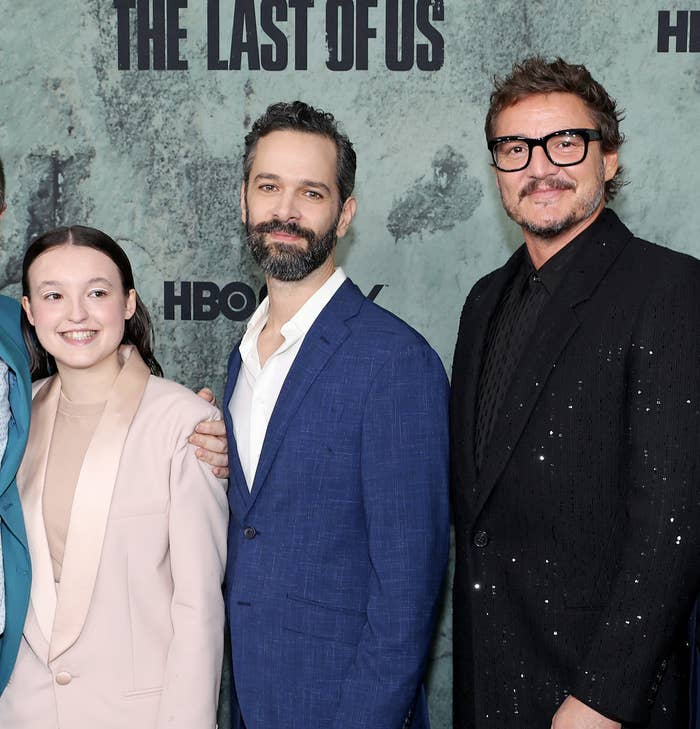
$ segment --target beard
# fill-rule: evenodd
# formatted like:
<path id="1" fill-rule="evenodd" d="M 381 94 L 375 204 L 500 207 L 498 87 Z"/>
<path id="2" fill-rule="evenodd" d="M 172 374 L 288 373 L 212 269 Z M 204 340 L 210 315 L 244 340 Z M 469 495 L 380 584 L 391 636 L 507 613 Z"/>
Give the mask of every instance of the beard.
<path id="1" fill-rule="evenodd" d="M 569 213 L 558 219 L 552 219 L 538 222 L 528 219 L 519 212 L 515 205 L 508 205 L 502 196 L 503 204 L 506 212 L 510 218 L 528 232 L 542 239 L 551 239 L 585 221 L 596 211 L 604 196 L 605 182 L 604 176 L 605 172 L 604 164 L 602 164 L 597 176 L 598 186 L 586 196 L 578 201 Z M 539 179 L 532 179 L 518 194 L 519 201 L 542 186 L 552 189 L 569 190 L 575 190 L 576 184 L 572 181 L 553 178 L 543 185 L 543 181 Z"/>
<path id="2" fill-rule="evenodd" d="M 321 266 L 331 254 L 337 241 L 336 228 L 338 222 L 337 218 L 328 230 L 319 236 L 311 229 L 304 228 L 295 223 L 287 223 L 272 220 L 259 223 L 253 226 L 246 222 L 247 244 L 255 261 L 262 269 L 266 275 L 281 281 L 299 281 Z M 304 248 L 297 245 L 272 242 L 266 243 L 266 234 L 279 232 L 304 238 L 308 245 Z M 246 209 L 246 218 L 250 219 Z"/>

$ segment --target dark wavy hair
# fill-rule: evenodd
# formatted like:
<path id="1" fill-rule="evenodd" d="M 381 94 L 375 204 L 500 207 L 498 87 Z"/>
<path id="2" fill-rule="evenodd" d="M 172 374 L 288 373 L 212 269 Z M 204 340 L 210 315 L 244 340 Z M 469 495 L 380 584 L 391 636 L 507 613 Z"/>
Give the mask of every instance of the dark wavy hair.
<path id="1" fill-rule="evenodd" d="M 247 186 L 258 140 L 274 131 L 297 131 L 318 134 L 328 138 L 334 142 L 336 147 L 336 180 L 339 191 L 341 207 L 352 193 L 355 181 L 356 165 L 356 154 L 348 137 L 339 131 L 336 120 L 332 114 L 316 109 L 301 101 L 295 101 L 290 103 L 281 102 L 270 105 L 264 113 L 254 122 L 250 132 L 246 136 L 243 162 L 244 172 L 244 181 Z"/>
<path id="2" fill-rule="evenodd" d="M 624 118 L 624 111 L 617 107 L 616 101 L 609 95 L 601 84 L 594 80 L 585 66 L 568 63 L 559 57 L 549 63 L 542 56 L 531 56 L 514 65 L 509 75 L 504 78 L 494 77 L 494 89 L 490 98 L 490 104 L 485 123 L 486 139 L 493 138 L 496 119 L 502 110 L 531 95 L 557 92 L 574 94 L 583 101 L 591 114 L 596 128 L 600 130 L 602 150 L 607 153 L 617 151 L 624 142 L 624 135 L 620 132 L 619 125 Z M 622 166 L 619 166 L 615 176 L 605 183 L 605 201 L 612 200 L 625 183 Z"/>
<path id="3" fill-rule="evenodd" d="M 65 245 L 71 245 L 92 248 L 108 256 L 118 268 L 125 295 L 135 287 L 131 265 L 125 252 L 113 239 L 101 231 L 90 227 L 76 225 L 76 226 L 58 228 L 45 233 L 30 244 L 24 255 L 22 271 L 22 287 L 23 295 L 30 299 L 28 274 L 32 264 L 38 256 L 53 248 Z M 133 316 L 126 321 L 122 344 L 131 344 L 135 346 L 152 373 L 157 376 L 163 376 L 163 370 L 153 354 L 154 333 L 150 316 L 140 297 L 136 293 L 136 307 Z M 32 379 L 38 379 L 56 372 L 56 364 L 54 359 L 39 342 L 34 329 L 23 310 L 21 316 L 22 333 L 29 353 Z"/>

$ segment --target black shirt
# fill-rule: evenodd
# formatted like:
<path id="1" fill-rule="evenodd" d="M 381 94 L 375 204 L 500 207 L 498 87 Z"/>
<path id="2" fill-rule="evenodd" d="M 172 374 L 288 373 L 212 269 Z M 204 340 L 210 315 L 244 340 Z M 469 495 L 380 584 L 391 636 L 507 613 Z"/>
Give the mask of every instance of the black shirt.
<path id="1" fill-rule="evenodd" d="M 498 412 L 515 373 L 518 364 L 544 307 L 562 281 L 578 251 L 586 244 L 588 228 L 548 259 L 539 270 L 535 269 L 528 252 L 524 246 L 520 265 L 514 277 L 505 288 L 489 325 L 484 351 L 476 404 L 476 425 L 475 454 L 477 469 L 481 468 L 485 448 L 491 436 Z"/>

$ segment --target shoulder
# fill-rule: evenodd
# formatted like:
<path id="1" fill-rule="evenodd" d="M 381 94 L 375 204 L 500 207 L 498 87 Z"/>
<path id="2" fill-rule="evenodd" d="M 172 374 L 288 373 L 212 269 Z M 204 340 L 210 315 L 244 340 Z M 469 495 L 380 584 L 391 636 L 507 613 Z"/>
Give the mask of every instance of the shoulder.
<path id="1" fill-rule="evenodd" d="M 357 352 L 375 361 L 404 360 L 410 368 L 412 364 L 419 369 L 436 369 L 442 373 L 444 368 L 438 355 L 425 338 L 407 323 L 389 311 L 365 298 L 357 315 L 347 322 L 352 334 L 347 343 Z"/>
<path id="2" fill-rule="evenodd" d="M 18 342 L 21 340 L 20 319 L 20 307 L 17 301 L 0 294 L 0 325 L 5 330 Z"/>
<path id="3" fill-rule="evenodd" d="M 636 260 L 656 278 L 662 277 L 673 280 L 685 279 L 689 281 L 696 281 L 700 279 L 700 260 L 688 254 L 682 253 L 661 245 L 635 237 L 631 240 L 626 252 L 628 256 Z"/>
<path id="4" fill-rule="evenodd" d="M 391 352 L 408 348 L 414 348 L 432 350 L 425 338 L 406 322 L 386 309 L 378 305 L 363 295 L 353 283 L 351 294 L 356 296 L 358 304 L 356 311 L 345 322 L 352 333 L 352 339 L 355 344 L 375 347 L 379 351 Z"/>
<path id="5" fill-rule="evenodd" d="M 516 273 L 520 265 L 525 249 L 525 245 L 523 244 L 499 267 L 484 275 L 474 283 L 467 296 L 464 304 L 463 311 L 479 307 L 482 303 L 484 297 L 491 295 L 494 289 L 502 290 L 506 284 Z"/>
<path id="6" fill-rule="evenodd" d="M 19 318 L 20 310 L 19 304 L 16 300 L 0 294 L 0 316 L 11 316 Z"/>
<path id="7" fill-rule="evenodd" d="M 343 344 L 342 362 L 345 369 L 352 372 L 352 377 L 364 380 L 366 386 L 388 381 L 395 382 L 427 383 L 434 388 L 447 388 L 447 377 L 443 364 L 439 356 L 422 335 L 400 318 L 368 299 L 364 299 L 355 317 L 345 322 L 350 330 L 350 335 Z"/>
<path id="8" fill-rule="evenodd" d="M 659 307 L 671 307 L 678 310 L 697 310 L 700 306 L 700 261 L 692 256 L 639 238 L 632 238 L 616 263 L 621 286 L 620 295 L 636 291 L 643 305 L 642 309 L 647 310 Z"/>
<path id="9" fill-rule="evenodd" d="M 175 426 L 190 428 L 203 420 L 217 419 L 221 417 L 219 410 L 184 386 L 171 380 L 150 375 L 143 396 L 139 409 L 139 413 L 159 418 L 158 422 L 168 428 Z"/>

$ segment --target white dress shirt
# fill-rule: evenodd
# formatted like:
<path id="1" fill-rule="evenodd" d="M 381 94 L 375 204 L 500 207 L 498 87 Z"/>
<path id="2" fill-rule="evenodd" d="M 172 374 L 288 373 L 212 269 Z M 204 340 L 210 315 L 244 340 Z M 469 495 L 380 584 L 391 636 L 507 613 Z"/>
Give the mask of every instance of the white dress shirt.
<path id="1" fill-rule="evenodd" d="M 242 363 L 233 393 L 228 405 L 231 415 L 239 457 L 248 488 L 252 490 L 255 474 L 269 422 L 281 389 L 306 335 L 318 316 L 346 279 L 345 273 L 338 267 L 325 283 L 310 297 L 293 317 L 280 328 L 284 341 L 261 368 L 257 346 L 259 336 L 267 322 L 269 314 L 269 298 L 265 299 L 256 310 L 248 323 L 246 332 L 239 347 Z"/>

